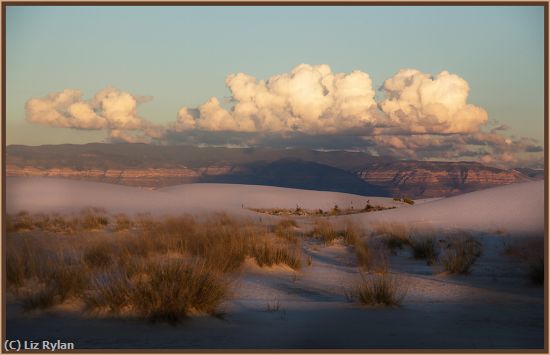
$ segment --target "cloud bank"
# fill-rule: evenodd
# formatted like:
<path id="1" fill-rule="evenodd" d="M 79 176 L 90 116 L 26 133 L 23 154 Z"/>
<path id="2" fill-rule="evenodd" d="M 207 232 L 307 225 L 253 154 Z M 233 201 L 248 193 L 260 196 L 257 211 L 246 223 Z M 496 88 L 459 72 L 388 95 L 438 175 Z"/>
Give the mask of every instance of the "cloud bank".
<path id="1" fill-rule="evenodd" d="M 176 121 L 166 126 L 155 125 L 136 114 L 138 105 L 148 99 L 109 87 L 99 92 L 91 100 L 83 100 L 81 91 L 68 89 L 40 98 L 31 98 L 26 105 L 27 121 L 55 127 L 106 130 L 111 141 L 173 143 L 243 146 L 306 147 L 317 149 L 348 149 L 368 151 L 373 154 L 409 159 L 474 160 L 496 166 L 543 165 L 542 148 L 534 139 L 507 136 L 508 127 L 493 120 L 489 123 L 489 115 L 483 108 L 468 102 L 470 86 L 465 79 L 446 70 L 434 75 L 411 69 L 402 69 L 382 83 L 378 100 L 369 74 L 358 70 L 347 73 L 334 73 L 328 65 L 316 65 L 300 64 L 289 72 L 272 76 L 264 80 L 242 73 L 232 74 L 227 77 L 225 83 L 230 93 L 230 107 L 224 107 L 215 96 L 196 108 L 180 107 Z"/>

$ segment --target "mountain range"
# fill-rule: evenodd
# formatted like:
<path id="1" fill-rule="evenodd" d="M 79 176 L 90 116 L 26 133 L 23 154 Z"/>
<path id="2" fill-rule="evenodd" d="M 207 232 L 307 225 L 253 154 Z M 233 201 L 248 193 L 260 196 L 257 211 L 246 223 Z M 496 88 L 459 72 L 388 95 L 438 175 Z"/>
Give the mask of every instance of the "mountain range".
<path id="1" fill-rule="evenodd" d="M 543 179 L 545 171 L 525 168 L 506 170 L 488 166 L 475 162 L 448 162 L 403 160 L 374 156 L 361 152 L 337 151 L 322 151 L 298 149 L 200 147 L 183 145 L 113 144 L 91 143 L 80 145 L 69 144 L 33 146 L 11 145 L 6 148 L 6 170 L 8 176 L 46 176 L 70 178 L 148 187 L 158 187 L 186 183 L 207 182 L 266 185 L 306 189 L 343 192 L 374 196 L 402 196 L 421 198 L 450 196 L 500 185 Z"/>

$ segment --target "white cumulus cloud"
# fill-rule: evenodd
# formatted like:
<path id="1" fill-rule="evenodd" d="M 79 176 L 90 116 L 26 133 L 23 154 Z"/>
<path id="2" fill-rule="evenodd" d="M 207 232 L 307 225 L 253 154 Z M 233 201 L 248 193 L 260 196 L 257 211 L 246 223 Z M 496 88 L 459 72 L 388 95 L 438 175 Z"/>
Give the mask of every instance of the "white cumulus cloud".
<path id="1" fill-rule="evenodd" d="M 359 71 L 348 73 L 333 73 L 328 65 L 313 65 L 301 64 L 290 72 L 272 76 L 266 80 L 260 80 L 243 73 L 229 75 L 226 79 L 226 84 L 230 91 L 234 105 L 231 110 L 224 109 L 216 98 L 212 98 L 195 110 L 184 107 L 179 111 L 178 120 L 173 127 L 178 132 L 193 129 L 216 131 L 266 132 L 280 132 L 297 131 L 311 134 L 334 133 L 351 128 L 360 127 L 374 120 L 376 104 L 374 98 L 375 94 L 370 77 L 367 73 Z"/>
<path id="2" fill-rule="evenodd" d="M 434 77 L 414 69 L 403 69 L 385 81 L 382 88 L 385 94 L 386 98 L 380 102 L 380 109 L 387 115 L 389 124 L 397 126 L 412 133 L 469 133 L 479 131 L 481 126 L 485 125 L 488 121 L 488 114 L 483 108 L 467 103 L 469 88 L 467 81 L 457 75 L 444 71 Z"/>
<path id="3" fill-rule="evenodd" d="M 60 92 L 52 93 L 42 98 L 32 98 L 28 100 L 25 107 L 27 120 L 32 123 L 47 125 L 53 127 L 58 127 L 82 129 L 107 129 L 113 138 L 130 137 L 129 131 L 141 131 L 147 136 L 153 138 L 161 138 L 164 133 L 164 128 L 153 124 L 138 116 L 137 111 L 137 105 L 148 99 L 134 96 L 129 93 L 108 87 L 99 92 L 90 100 L 84 100 L 80 90 L 66 89 Z"/>

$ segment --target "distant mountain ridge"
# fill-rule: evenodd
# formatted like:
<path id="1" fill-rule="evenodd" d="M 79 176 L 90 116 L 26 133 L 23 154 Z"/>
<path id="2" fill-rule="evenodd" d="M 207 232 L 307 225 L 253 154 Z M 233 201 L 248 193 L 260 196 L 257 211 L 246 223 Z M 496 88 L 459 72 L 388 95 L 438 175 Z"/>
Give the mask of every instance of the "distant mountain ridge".
<path id="1" fill-rule="evenodd" d="M 79 145 L 47 145 L 35 147 L 18 145 L 9 145 L 6 150 L 7 176 L 48 176 L 90 180 L 136 186 L 157 187 L 196 182 L 210 182 L 266 185 L 317 190 L 345 192 L 362 195 L 381 196 L 409 196 L 415 198 L 448 196 L 500 185 L 544 179 L 543 171 L 527 169 L 504 170 L 472 162 L 401 161 L 386 157 L 376 157 L 362 152 L 332 151 L 325 152 L 301 149 L 288 149 L 280 150 L 265 148 L 203 148 L 179 145 L 165 146 L 141 144 L 111 144 L 94 143 Z"/>

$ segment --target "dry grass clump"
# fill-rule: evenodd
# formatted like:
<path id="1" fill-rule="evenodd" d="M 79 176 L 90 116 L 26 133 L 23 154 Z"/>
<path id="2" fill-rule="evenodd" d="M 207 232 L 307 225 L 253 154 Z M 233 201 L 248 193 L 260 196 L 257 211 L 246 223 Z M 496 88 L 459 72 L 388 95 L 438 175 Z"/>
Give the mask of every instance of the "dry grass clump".
<path id="1" fill-rule="evenodd" d="M 392 223 L 386 222 L 380 222 L 372 225 L 372 231 L 374 235 L 384 238 L 386 244 L 390 251 L 394 252 L 398 249 L 403 249 L 403 247 L 410 244 L 410 239 L 409 239 L 411 232 L 409 227 L 403 224 Z"/>
<path id="2" fill-rule="evenodd" d="M 443 249 L 440 261 L 445 270 L 453 274 L 467 274 L 477 258 L 481 255 L 481 243 L 468 234 L 464 232 L 457 233 L 448 237 L 448 242 L 445 248 Z"/>
<path id="3" fill-rule="evenodd" d="M 48 269 L 44 271 L 44 274 L 39 275 L 38 282 L 39 287 L 35 290 L 27 291 L 22 300 L 23 308 L 27 310 L 47 308 L 61 303 L 70 298 L 78 297 L 84 292 L 88 285 L 89 279 L 89 273 L 81 263 L 67 264 L 56 260 L 48 263 Z"/>
<path id="4" fill-rule="evenodd" d="M 103 228 L 109 224 L 109 220 L 104 209 L 92 207 L 81 209 L 81 213 L 79 217 L 80 225 L 84 230 L 98 230 Z"/>
<path id="5" fill-rule="evenodd" d="M 323 219 L 319 219 L 315 221 L 314 229 L 310 233 L 311 236 L 320 240 L 326 245 L 330 244 L 340 237 L 340 235 L 331 222 L 327 220 Z"/>
<path id="6" fill-rule="evenodd" d="M 346 221 L 345 225 L 343 230 L 339 231 L 340 236 L 342 237 L 345 244 L 348 245 L 354 246 L 361 237 L 362 232 L 358 225 L 350 221 Z"/>
<path id="7" fill-rule="evenodd" d="M 113 228 L 113 230 L 117 232 L 120 231 L 125 231 L 131 229 L 133 224 L 131 219 L 125 214 L 120 213 L 114 216 L 115 220 L 115 224 Z"/>
<path id="8" fill-rule="evenodd" d="M 384 306 L 399 306 L 406 295 L 407 290 L 400 282 L 399 278 L 395 275 L 387 273 L 379 274 L 361 275 L 362 280 L 356 291 L 357 299 L 363 304 L 370 306 L 375 306 L 379 305 Z"/>
<path id="9" fill-rule="evenodd" d="M 26 240 L 16 244 L 8 235 L 8 239 L 6 253 L 6 276 L 8 289 L 14 291 L 18 289 L 24 284 L 25 280 L 33 278 L 40 274 L 42 270 L 42 256 L 36 245 L 33 248 Z"/>
<path id="10" fill-rule="evenodd" d="M 356 240 L 358 241 L 354 245 L 355 255 L 356 253 L 357 262 L 358 266 L 366 270 L 368 270 L 371 266 L 373 258 L 371 254 L 371 250 L 369 249 L 369 245 L 367 241 Z"/>
<path id="11" fill-rule="evenodd" d="M 302 256 L 300 248 L 285 246 L 270 245 L 267 241 L 262 244 L 254 246 L 251 252 L 251 255 L 260 267 L 265 266 L 272 266 L 278 264 L 285 264 L 295 270 L 300 269 Z"/>
<path id="12" fill-rule="evenodd" d="M 295 244 L 299 242 L 298 234 L 296 231 L 297 225 L 296 221 L 291 219 L 284 219 L 274 226 L 274 231 L 277 236 Z"/>
<path id="13" fill-rule="evenodd" d="M 218 307 L 228 294 L 228 283 L 217 271 L 213 270 L 202 260 L 197 259 L 191 262 L 181 260 L 149 261 L 141 265 L 140 273 L 141 277 L 131 278 L 123 273 L 112 274 L 102 279 L 95 279 L 95 291 L 85 298 L 88 309 L 92 311 L 99 311 L 103 310 L 115 314 L 128 312 L 150 321 L 161 321 L 176 322 L 192 314 L 199 313 L 215 315 L 219 314 Z"/>
<path id="14" fill-rule="evenodd" d="M 343 229 L 337 229 L 330 221 L 323 219 L 319 219 L 315 221 L 314 227 L 309 234 L 313 237 L 322 241 L 324 245 L 329 245 L 333 243 L 336 239 L 342 239 L 345 244 L 353 246 L 360 239 L 361 231 L 359 227 L 355 224 L 349 221 L 346 222 Z"/>

